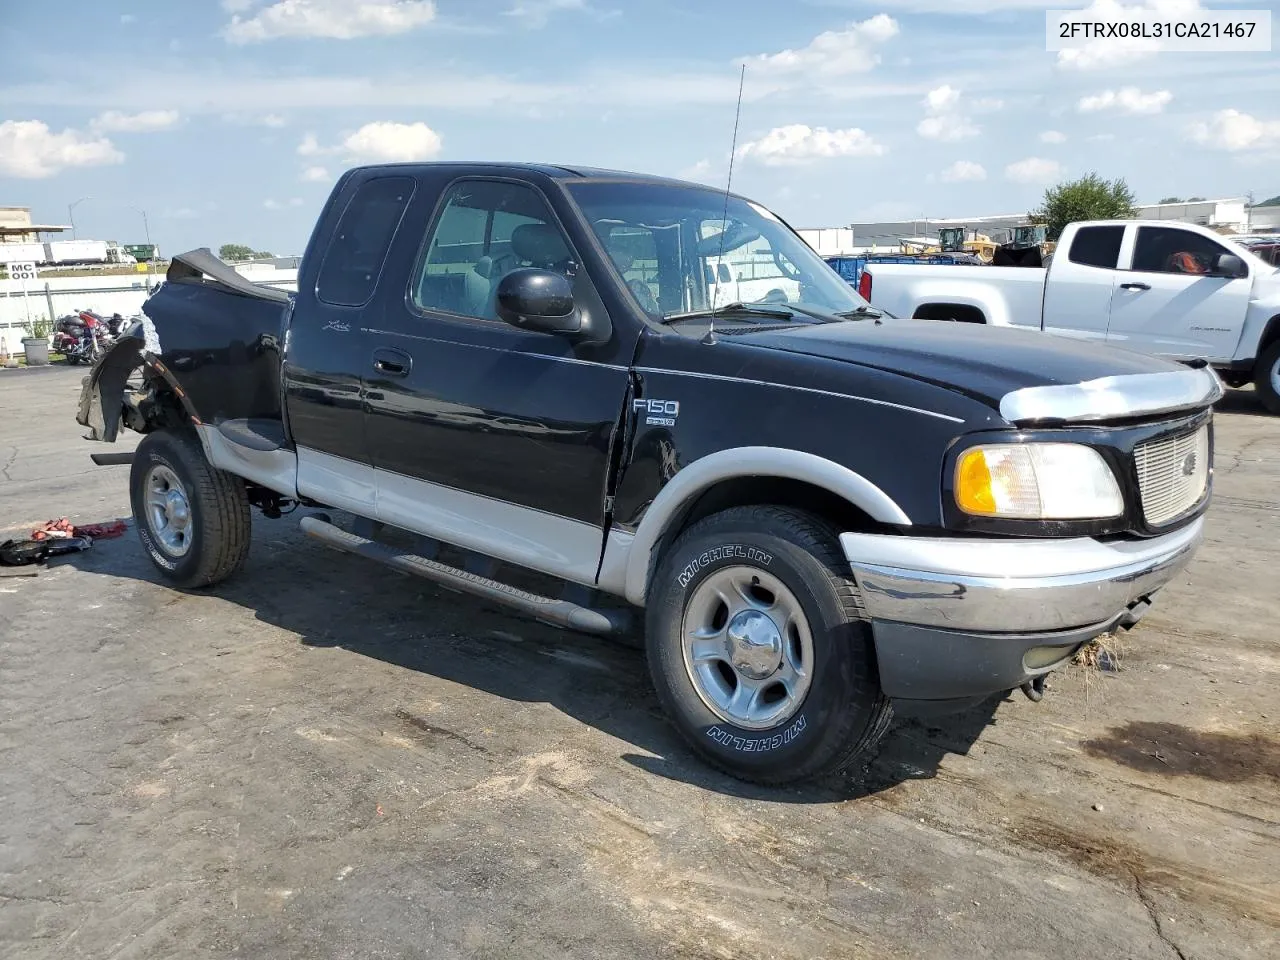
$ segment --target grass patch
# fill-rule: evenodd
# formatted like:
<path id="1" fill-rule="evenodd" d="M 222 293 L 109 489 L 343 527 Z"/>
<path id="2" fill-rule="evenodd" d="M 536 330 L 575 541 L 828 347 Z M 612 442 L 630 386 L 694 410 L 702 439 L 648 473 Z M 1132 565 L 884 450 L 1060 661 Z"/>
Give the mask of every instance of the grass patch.
<path id="1" fill-rule="evenodd" d="M 1103 684 L 1106 674 L 1120 672 L 1125 646 L 1117 634 L 1107 633 L 1085 643 L 1074 655 L 1070 665 L 1081 669 L 1084 673 L 1086 706 L 1088 704 L 1096 687 L 1105 701 L 1105 688 Z"/>

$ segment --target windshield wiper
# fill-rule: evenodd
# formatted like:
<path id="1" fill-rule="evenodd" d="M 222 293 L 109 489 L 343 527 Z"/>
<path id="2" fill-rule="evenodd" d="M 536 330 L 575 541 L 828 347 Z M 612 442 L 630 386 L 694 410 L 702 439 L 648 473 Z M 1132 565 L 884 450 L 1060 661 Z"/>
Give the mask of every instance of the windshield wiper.
<path id="1" fill-rule="evenodd" d="M 788 305 L 767 305 L 736 302 L 716 308 L 669 315 L 662 319 L 662 324 L 699 319 L 712 319 L 725 315 L 758 316 L 779 319 L 790 319 L 798 312 L 802 312 Z"/>
<path id="2" fill-rule="evenodd" d="M 844 319 L 879 319 L 884 316 L 883 312 L 864 305 L 853 310 L 836 313 L 834 316 Z"/>

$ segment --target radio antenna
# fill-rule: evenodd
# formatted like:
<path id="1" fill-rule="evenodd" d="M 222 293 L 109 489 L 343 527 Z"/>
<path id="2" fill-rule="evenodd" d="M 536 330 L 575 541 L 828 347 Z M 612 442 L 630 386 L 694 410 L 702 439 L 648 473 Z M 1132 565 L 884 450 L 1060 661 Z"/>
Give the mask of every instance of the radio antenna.
<path id="1" fill-rule="evenodd" d="M 736 147 L 745 81 L 746 63 L 741 66 L 740 82 L 736 107 L 727 180 L 724 201 L 719 249 L 714 277 L 716 283 L 717 301 L 720 287 L 720 274 L 727 234 L 727 209 L 729 204 Z M 715 342 L 714 332 L 715 312 L 710 315 L 709 328 L 702 342 L 711 344 Z M 716 304 L 712 303 L 712 310 L 716 309 Z"/>

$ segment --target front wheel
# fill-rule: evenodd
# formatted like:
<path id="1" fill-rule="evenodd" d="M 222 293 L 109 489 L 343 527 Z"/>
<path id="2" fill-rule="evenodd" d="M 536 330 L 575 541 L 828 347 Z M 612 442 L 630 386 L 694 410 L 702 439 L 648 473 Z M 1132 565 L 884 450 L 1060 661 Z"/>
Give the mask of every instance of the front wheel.
<path id="1" fill-rule="evenodd" d="M 163 430 L 148 434 L 138 446 L 131 468 L 130 485 L 131 500 L 140 540 L 153 563 L 165 578 L 186 589 L 209 586 L 225 579 L 242 568 L 250 546 L 251 523 L 250 506 L 242 479 L 211 466 L 198 439 L 191 430 L 175 431 Z"/>
<path id="2" fill-rule="evenodd" d="M 1255 370 L 1255 384 L 1258 395 L 1265 408 L 1273 414 L 1280 414 L 1280 339 L 1269 347 L 1258 360 Z"/>
<path id="3" fill-rule="evenodd" d="M 677 539 L 655 572 L 646 619 L 646 642 L 655 688 L 672 722 L 705 760 L 739 779 L 771 785 L 802 781 L 838 771 L 875 745 L 891 720 L 891 707 L 879 688 L 870 627 L 834 532 L 812 515 L 770 506 L 734 508 L 700 521 Z"/>

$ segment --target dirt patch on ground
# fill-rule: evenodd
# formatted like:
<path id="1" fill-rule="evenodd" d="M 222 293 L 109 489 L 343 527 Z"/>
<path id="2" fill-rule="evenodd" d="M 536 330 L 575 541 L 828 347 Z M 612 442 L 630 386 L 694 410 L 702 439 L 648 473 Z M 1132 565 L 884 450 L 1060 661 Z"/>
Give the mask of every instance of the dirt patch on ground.
<path id="1" fill-rule="evenodd" d="M 1273 924 L 1280 923 L 1280 907 L 1269 887 L 1236 881 L 1210 870 L 1200 869 L 1189 863 L 1162 858 L 1142 850 L 1115 836 L 1084 832 L 1062 823 L 1039 818 L 1031 818 L 1022 822 L 1014 832 L 1025 846 L 1060 857 L 1091 874 L 1113 880 L 1133 890 L 1150 910 L 1149 890 L 1161 889 L 1187 901 L 1218 906 L 1239 915 Z"/>
<path id="2" fill-rule="evenodd" d="M 1108 735 L 1083 742 L 1083 749 L 1091 756 L 1107 759 L 1144 772 L 1172 776 L 1193 776 L 1217 781 L 1238 782 L 1257 780 L 1280 782 L 1280 741 L 1259 733 L 1216 733 L 1194 730 L 1177 724 L 1143 721 L 1135 721 L 1112 730 Z"/>

